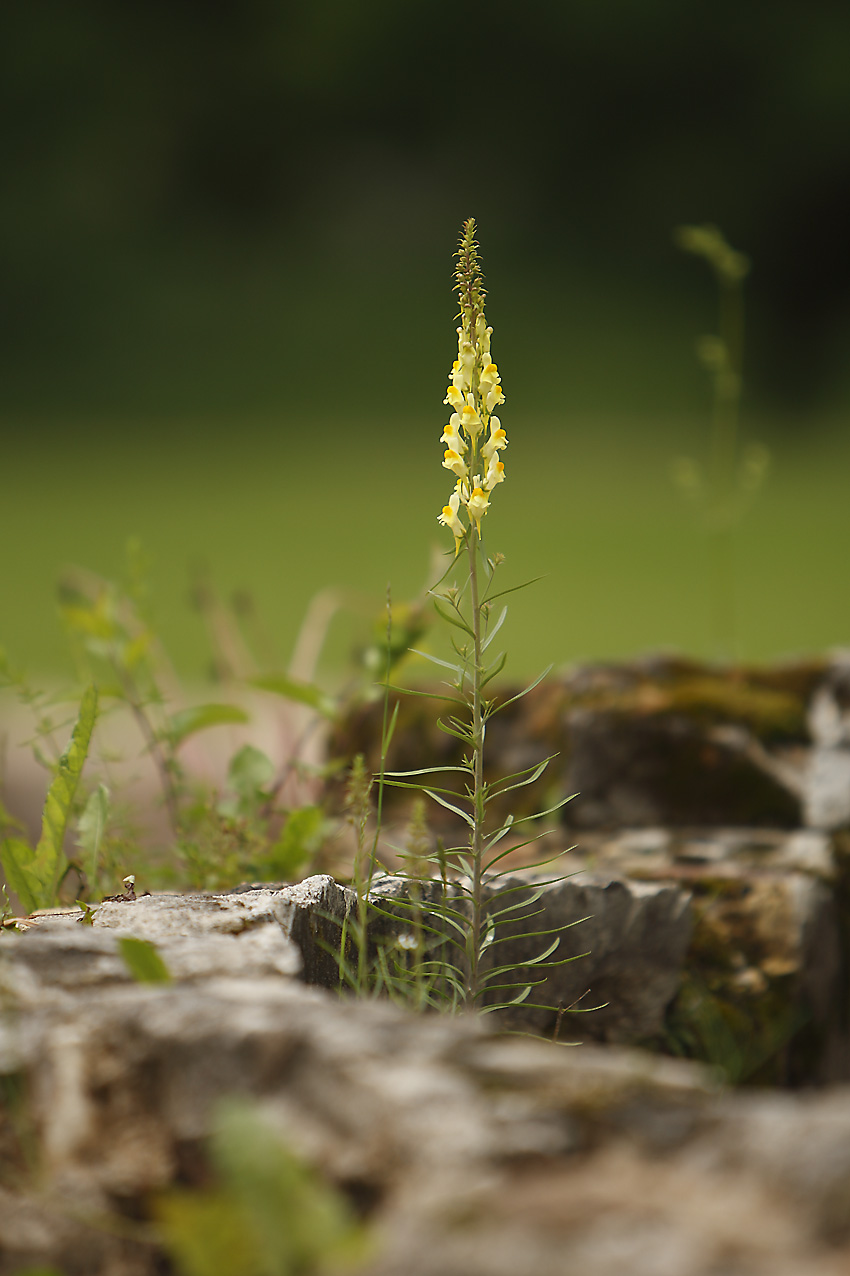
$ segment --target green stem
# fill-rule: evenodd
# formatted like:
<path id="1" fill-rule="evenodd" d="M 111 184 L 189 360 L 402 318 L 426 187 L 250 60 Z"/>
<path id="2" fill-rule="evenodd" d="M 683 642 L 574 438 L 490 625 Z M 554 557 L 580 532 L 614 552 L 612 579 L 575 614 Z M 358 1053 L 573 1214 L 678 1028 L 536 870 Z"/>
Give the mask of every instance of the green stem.
<path id="1" fill-rule="evenodd" d="M 368 970 L 368 918 L 369 902 L 377 860 L 378 843 L 382 825 L 382 816 L 388 746 L 389 708 L 389 688 L 392 663 L 392 607 L 390 586 L 388 583 L 386 598 L 387 615 L 386 650 L 380 766 L 378 777 L 375 829 L 364 882 L 362 860 L 362 847 L 358 847 L 355 865 L 355 890 L 357 902 L 358 926 L 357 947 L 357 980 L 358 992 L 362 995 L 365 988 Z"/>
<path id="2" fill-rule="evenodd" d="M 711 546 L 715 640 L 719 655 L 728 658 L 735 656 L 737 644 L 737 622 L 732 551 L 735 492 L 735 474 L 737 462 L 743 352 L 743 295 L 741 281 L 718 274 L 720 296 L 719 333 L 725 352 L 723 365 L 715 375 L 714 416 L 711 481 L 713 514 Z"/>
<path id="3" fill-rule="evenodd" d="M 482 667 L 482 619 L 478 585 L 478 548 L 476 530 L 473 525 L 468 536 L 473 637 L 472 720 L 473 746 L 473 824 L 470 840 L 472 917 L 469 941 L 466 999 L 474 1008 L 480 993 L 480 976 L 479 963 L 483 913 L 483 868 L 484 787 L 483 778 L 484 729 L 481 689 Z"/>

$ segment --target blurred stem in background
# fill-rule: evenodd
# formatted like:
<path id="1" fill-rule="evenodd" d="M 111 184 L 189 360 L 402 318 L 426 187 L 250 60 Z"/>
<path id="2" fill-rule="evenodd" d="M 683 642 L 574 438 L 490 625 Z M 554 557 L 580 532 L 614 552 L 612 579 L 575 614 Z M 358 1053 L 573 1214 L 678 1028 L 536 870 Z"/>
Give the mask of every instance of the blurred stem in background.
<path id="1" fill-rule="evenodd" d="M 736 532 L 762 484 L 771 457 L 762 444 L 740 445 L 740 430 L 744 333 L 743 282 L 750 269 L 749 259 L 732 248 L 716 226 L 680 226 L 674 234 L 677 246 L 706 260 L 712 269 L 718 286 L 718 333 L 700 337 L 697 343 L 697 355 L 713 380 L 713 408 L 709 460 L 704 470 L 692 457 L 677 458 L 672 469 L 674 482 L 696 507 L 707 536 L 710 610 L 713 648 L 718 659 L 739 659 L 740 635 L 737 609 L 735 548 Z"/>

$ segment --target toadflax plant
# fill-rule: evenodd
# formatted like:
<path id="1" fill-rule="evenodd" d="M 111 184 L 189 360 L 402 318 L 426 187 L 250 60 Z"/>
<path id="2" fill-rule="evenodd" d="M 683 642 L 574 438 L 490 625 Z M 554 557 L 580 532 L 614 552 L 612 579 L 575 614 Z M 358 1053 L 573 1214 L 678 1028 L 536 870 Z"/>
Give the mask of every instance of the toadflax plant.
<path id="1" fill-rule="evenodd" d="M 509 816 L 493 828 L 487 818 L 490 801 L 537 780 L 550 759 L 494 782 L 485 780 L 484 755 L 488 719 L 518 698 L 498 702 L 487 689 L 505 665 L 504 653 L 493 658 L 487 653 L 507 614 L 505 606 L 494 620 L 493 603 L 508 591 L 494 592 L 494 576 L 502 556 L 487 557 L 481 529 L 496 487 L 506 479 L 501 454 L 509 442 L 495 409 L 504 403 L 501 378 L 491 350 L 492 329 L 485 318 L 485 291 L 473 218 L 463 225 L 456 258 L 455 287 L 459 301 L 458 350 L 444 402 L 452 409 L 442 435 L 444 465 L 456 482 L 438 519 L 454 536 L 454 553 L 447 572 L 432 592 L 438 613 L 451 626 L 456 662 L 418 652 L 451 674 L 450 693 L 436 697 L 451 704 L 454 712 L 439 723 L 442 730 L 459 739 L 464 747 L 463 765 L 381 773 L 381 782 L 420 790 L 461 819 L 468 832 L 463 845 L 441 849 L 430 864 L 405 874 L 411 886 L 407 907 L 414 915 L 413 935 L 401 936 L 394 972 L 383 960 L 382 983 L 409 984 L 416 1004 L 449 1004 L 451 1008 L 495 1009 L 524 1000 L 543 977 L 536 977 L 558 947 L 561 934 L 527 927 L 546 882 L 511 884 L 501 866 L 506 856 L 519 848 L 514 841 L 507 852 L 497 845 L 524 822 Z M 522 968 L 498 962 L 497 954 L 505 922 L 521 928 L 527 936 L 556 936 Z M 457 567 L 466 571 L 463 585 L 444 583 Z M 463 787 L 440 787 L 447 772 Z M 527 966 L 536 968 L 531 980 Z"/>

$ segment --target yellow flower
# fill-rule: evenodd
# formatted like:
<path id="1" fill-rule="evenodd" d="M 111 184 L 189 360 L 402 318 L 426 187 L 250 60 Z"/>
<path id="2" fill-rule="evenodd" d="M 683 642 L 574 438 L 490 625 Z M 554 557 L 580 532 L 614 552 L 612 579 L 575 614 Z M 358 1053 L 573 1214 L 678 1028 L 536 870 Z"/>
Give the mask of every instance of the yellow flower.
<path id="1" fill-rule="evenodd" d="M 487 472 L 484 482 L 484 489 L 489 492 L 499 483 L 504 481 L 504 465 L 498 458 L 498 453 L 494 453 L 490 458 Z"/>
<path id="2" fill-rule="evenodd" d="M 444 455 L 443 467 L 453 471 L 460 480 L 466 478 L 468 472 L 467 467 L 461 456 L 451 448 L 447 448 Z"/>
<path id="3" fill-rule="evenodd" d="M 490 437 L 481 449 L 482 456 L 489 462 L 497 451 L 505 448 L 508 444 L 506 433 L 501 426 L 500 419 L 496 416 L 491 416 L 489 421 Z"/>
<path id="4" fill-rule="evenodd" d="M 464 332 L 462 328 L 458 328 L 459 341 L 458 350 L 460 364 L 468 380 L 471 380 L 471 374 L 476 362 L 476 350 L 474 344 Z"/>
<path id="5" fill-rule="evenodd" d="M 451 530 L 455 538 L 455 555 L 457 555 L 461 542 L 466 532 L 466 528 L 460 520 L 458 514 L 461 496 L 459 491 L 455 490 L 452 494 L 447 505 L 443 507 L 442 513 L 438 517 L 438 521 Z"/>
<path id="6" fill-rule="evenodd" d="M 472 394 L 470 394 L 466 405 L 464 406 L 460 415 L 460 422 L 462 427 L 470 438 L 474 440 L 483 428 L 483 424 L 475 407 Z"/>
<path id="7" fill-rule="evenodd" d="M 456 359 L 453 363 L 451 375 L 452 386 L 459 391 L 463 392 L 468 389 L 468 379 L 465 371 L 461 364 L 460 359 Z"/>
<path id="8" fill-rule="evenodd" d="M 466 507 L 470 517 L 475 523 L 480 537 L 480 521 L 489 507 L 489 498 L 482 489 L 480 476 L 476 475 L 473 481 L 473 489 L 471 495 L 467 501 Z"/>
<path id="9" fill-rule="evenodd" d="M 462 455 L 467 451 L 467 445 L 460 434 L 459 431 L 460 418 L 457 413 L 453 413 L 449 423 L 445 428 L 441 437 L 441 442 L 445 442 L 447 447 Z"/>
<path id="10" fill-rule="evenodd" d="M 483 392 L 489 389 L 492 385 L 499 384 L 500 380 L 497 366 L 494 362 L 484 359 L 479 381 Z"/>
<path id="11" fill-rule="evenodd" d="M 500 405 L 505 402 L 504 395 L 499 384 L 494 382 L 489 388 L 484 396 L 484 401 L 487 412 L 492 412 L 495 407 Z"/>
<path id="12" fill-rule="evenodd" d="M 464 397 L 462 391 L 453 382 L 448 388 L 446 397 L 443 402 L 449 404 L 456 409 L 461 407 L 464 403 Z"/>

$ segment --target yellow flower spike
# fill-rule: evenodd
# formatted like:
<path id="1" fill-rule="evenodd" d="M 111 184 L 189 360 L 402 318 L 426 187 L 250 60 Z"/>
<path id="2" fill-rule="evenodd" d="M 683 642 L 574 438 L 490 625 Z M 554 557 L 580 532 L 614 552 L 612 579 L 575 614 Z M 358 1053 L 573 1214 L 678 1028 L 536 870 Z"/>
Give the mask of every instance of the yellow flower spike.
<path id="1" fill-rule="evenodd" d="M 443 467 L 448 469 L 455 473 L 460 480 L 466 478 L 468 472 L 467 467 L 461 456 L 453 448 L 448 448 L 444 454 Z"/>
<path id="2" fill-rule="evenodd" d="M 480 521 L 489 507 L 489 498 L 482 489 L 480 476 L 475 476 L 473 490 L 466 504 L 467 511 L 470 517 L 475 523 L 480 538 L 481 533 L 480 528 Z"/>
<path id="3" fill-rule="evenodd" d="M 466 533 L 466 529 L 459 518 L 459 509 L 461 497 L 460 492 L 456 489 L 449 498 L 449 502 L 438 516 L 438 522 L 450 529 L 455 537 L 455 556 L 457 556 L 462 540 Z"/>
<path id="4" fill-rule="evenodd" d="M 487 324 L 484 311 L 486 296 L 474 234 L 474 223 L 471 219 L 465 223 L 457 255 L 456 285 L 459 307 L 457 334 L 457 357 L 453 363 L 444 402 L 452 407 L 452 417 L 440 436 L 445 449 L 442 465 L 456 476 L 456 488 L 439 521 L 454 532 L 457 552 L 460 541 L 474 525 L 480 538 L 480 521 L 489 508 L 491 492 L 505 480 L 505 468 L 499 457 L 509 440 L 493 410 L 504 401 L 500 373 L 491 351 L 492 328 Z M 459 519 L 459 510 L 466 508 L 471 528 L 465 528 Z M 473 475 L 474 469 L 484 472 Z"/>

